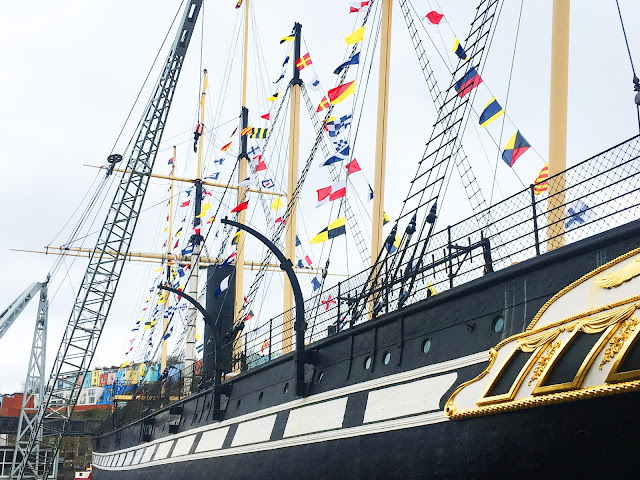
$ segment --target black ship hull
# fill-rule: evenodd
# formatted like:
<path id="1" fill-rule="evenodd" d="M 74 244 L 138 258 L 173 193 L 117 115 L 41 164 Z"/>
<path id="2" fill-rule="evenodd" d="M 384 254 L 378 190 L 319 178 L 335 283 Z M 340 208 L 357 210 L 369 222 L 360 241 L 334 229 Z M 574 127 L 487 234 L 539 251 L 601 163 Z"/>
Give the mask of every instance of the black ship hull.
<path id="1" fill-rule="evenodd" d="M 598 476 L 615 471 L 616 475 L 629 474 L 632 467 L 633 432 L 638 424 L 638 412 L 632 407 L 639 397 L 636 392 L 452 421 L 444 414 L 445 403 L 458 386 L 476 377 L 488 366 L 488 351 L 501 341 L 524 330 L 538 312 L 556 293 L 592 270 L 639 246 L 640 225 L 637 221 L 486 276 L 310 345 L 317 361 L 306 373 L 311 384 L 309 396 L 298 399 L 293 395 L 294 370 L 292 354 L 281 357 L 225 382 L 232 386 L 224 398 L 222 419 L 215 419 L 212 388 L 189 396 L 174 406 L 132 419 L 125 425 L 95 437 L 94 472 L 96 479 L 177 478 L 447 478 L 532 477 L 541 474 Z"/>
<path id="2" fill-rule="evenodd" d="M 329 479 L 334 478 L 389 479 L 456 478 L 539 478 L 544 475 L 553 478 L 603 478 L 613 474 L 613 478 L 634 478 L 637 473 L 635 458 L 637 427 L 640 423 L 640 414 L 635 406 L 640 399 L 640 393 L 559 405 L 455 422 L 441 421 L 427 425 L 378 433 L 232 455 L 168 463 L 151 467 L 111 471 L 93 467 L 96 478 L 131 480 L 153 478 L 159 480 L 186 478 L 197 480 L 259 478 L 270 479 L 287 478 Z"/>

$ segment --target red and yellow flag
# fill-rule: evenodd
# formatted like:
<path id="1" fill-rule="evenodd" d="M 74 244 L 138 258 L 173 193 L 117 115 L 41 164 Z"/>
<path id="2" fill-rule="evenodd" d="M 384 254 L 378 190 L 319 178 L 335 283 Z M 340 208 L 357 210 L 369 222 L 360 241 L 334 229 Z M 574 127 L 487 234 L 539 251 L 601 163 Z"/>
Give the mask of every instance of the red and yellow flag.
<path id="1" fill-rule="evenodd" d="M 348 83 L 343 84 L 328 91 L 329 100 L 331 104 L 336 104 L 341 102 L 349 96 L 354 93 L 355 89 L 355 80 Z"/>
<path id="2" fill-rule="evenodd" d="M 534 182 L 534 193 L 537 195 L 541 194 L 547 190 L 548 186 L 548 164 L 545 164 L 538 176 Z"/>
<path id="3" fill-rule="evenodd" d="M 225 145 L 222 148 L 221 146 L 221 151 L 227 151 L 230 147 L 232 143 L 233 142 L 229 142 L 229 143 Z"/>
<path id="4" fill-rule="evenodd" d="M 304 55 L 296 61 L 296 66 L 298 69 L 300 71 L 313 63 L 310 57 L 309 53 L 307 53 Z"/>
<path id="5" fill-rule="evenodd" d="M 253 132 L 253 127 L 248 127 L 241 130 L 241 136 L 251 135 Z"/>
<path id="6" fill-rule="evenodd" d="M 325 95 L 318 106 L 316 112 L 319 112 L 328 108 L 330 104 L 329 103 L 326 96 Z"/>

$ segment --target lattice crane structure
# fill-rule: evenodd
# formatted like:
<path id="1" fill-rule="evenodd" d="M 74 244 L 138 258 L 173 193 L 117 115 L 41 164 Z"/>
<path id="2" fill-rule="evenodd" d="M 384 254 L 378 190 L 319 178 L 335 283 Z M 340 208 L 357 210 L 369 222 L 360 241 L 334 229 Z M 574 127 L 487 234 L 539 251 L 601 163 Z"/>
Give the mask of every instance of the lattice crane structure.
<path id="1" fill-rule="evenodd" d="M 54 459 L 61 443 L 62 437 L 78 399 L 83 381 L 95 351 L 114 297 L 138 219 L 181 70 L 203 0 L 188 0 L 176 36 L 138 130 L 135 144 L 128 160 L 126 171 L 122 176 L 105 221 L 101 228 L 95 248 L 92 254 L 59 348 L 43 398 L 32 421 L 31 433 L 20 462 L 13 477 L 20 479 L 46 479 L 53 470 Z M 111 155 L 110 162 L 118 160 Z"/>

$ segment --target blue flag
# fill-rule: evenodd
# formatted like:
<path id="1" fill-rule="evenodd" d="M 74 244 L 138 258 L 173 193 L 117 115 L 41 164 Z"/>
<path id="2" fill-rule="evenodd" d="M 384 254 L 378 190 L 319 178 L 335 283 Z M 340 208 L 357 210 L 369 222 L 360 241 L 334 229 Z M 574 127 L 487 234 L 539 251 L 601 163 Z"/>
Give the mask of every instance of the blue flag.
<path id="1" fill-rule="evenodd" d="M 337 75 L 345 68 L 349 65 L 352 65 L 359 64 L 359 55 L 360 51 L 346 61 L 340 65 L 335 69 L 333 73 Z"/>
<path id="2" fill-rule="evenodd" d="M 312 280 L 313 291 L 315 291 L 321 288 L 321 284 L 316 276 Z"/>
<path id="3" fill-rule="evenodd" d="M 320 166 L 327 166 L 337 162 L 343 161 L 348 159 L 350 151 L 349 145 L 347 145 L 339 151 L 336 151 L 335 155 L 329 158 L 323 162 Z"/>
<path id="4" fill-rule="evenodd" d="M 296 236 L 296 246 L 300 246 L 301 245 L 301 241 L 299 239 L 297 235 Z"/>

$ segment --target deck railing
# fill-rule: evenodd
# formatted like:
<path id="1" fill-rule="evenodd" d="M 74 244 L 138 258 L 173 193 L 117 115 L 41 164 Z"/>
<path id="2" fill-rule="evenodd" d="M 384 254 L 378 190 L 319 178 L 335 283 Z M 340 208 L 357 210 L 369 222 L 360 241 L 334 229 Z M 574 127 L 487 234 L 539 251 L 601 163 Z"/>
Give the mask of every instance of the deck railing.
<path id="1" fill-rule="evenodd" d="M 497 271 L 519 262 L 546 253 L 552 227 L 547 221 L 548 192 L 536 196 L 532 185 L 463 221 L 446 227 L 426 239 L 410 244 L 403 256 L 403 248 L 381 261 L 379 280 L 372 289 L 369 268 L 306 300 L 307 343 L 313 343 L 333 333 L 371 319 L 373 308 L 378 315 L 396 310 L 400 304 L 406 306 L 480 277 L 489 271 Z M 564 204 L 556 222 L 564 225 L 564 244 L 570 244 L 637 219 L 640 211 L 640 135 L 567 169 L 561 174 L 565 176 Z M 283 333 L 282 324 L 294 311 L 288 311 L 263 323 L 243 336 L 243 356 L 249 369 L 282 355 L 282 337 L 293 333 Z M 418 258 L 412 252 L 421 252 L 427 240 L 426 254 Z"/>
<path id="2" fill-rule="evenodd" d="M 385 258 L 378 266 L 380 273 L 377 281 L 371 282 L 371 269 L 365 270 L 310 298 L 305 301 L 307 328 L 304 341 L 311 343 L 380 315 L 393 311 L 478 278 L 491 271 L 498 271 L 514 264 L 546 253 L 552 225 L 547 222 L 548 193 L 535 195 L 531 186 L 473 216 L 439 231 L 428 238 L 414 243 Z M 640 135 L 565 170 L 564 211 L 557 222 L 564 224 L 564 243 L 569 244 L 635 220 L 640 212 Z M 106 433 L 139 419 L 182 398 L 184 377 L 192 376 L 193 391 L 208 389 L 213 385 L 213 376 L 202 369 L 201 360 L 187 370 L 174 368 L 155 383 L 137 386 L 135 399 L 116 411 L 105 422 L 98 433 Z M 291 310 L 268 320 L 249 332 L 243 333 L 243 352 L 235 361 L 237 370 L 244 371 L 265 363 L 282 355 L 283 337 L 294 332 L 283 333 L 283 322 L 295 313 Z M 418 258 L 412 252 L 422 252 L 426 241 L 425 254 Z"/>

